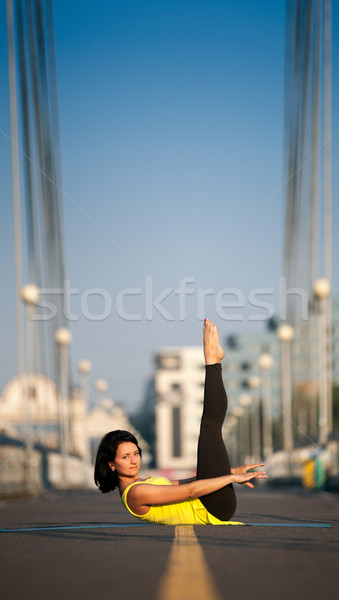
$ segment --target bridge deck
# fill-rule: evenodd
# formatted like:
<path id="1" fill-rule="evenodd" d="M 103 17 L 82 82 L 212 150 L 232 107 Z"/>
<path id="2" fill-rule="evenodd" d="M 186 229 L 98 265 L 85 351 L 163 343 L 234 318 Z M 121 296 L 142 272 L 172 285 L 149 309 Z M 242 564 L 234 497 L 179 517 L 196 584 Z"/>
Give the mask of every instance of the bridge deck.
<path id="1" fill-rule="evenodd" d="M 338 569 L 339 541 L 339 496 L 321 492 L 312 494 L 299 490 L 283 491 L 260 487 L 255 490 L 239 489 L 236 518 L 246 523 L 297 524 L 302 526 L 266 527 L 189 527 L 141 526 L 122 508 L 117 494 L 102 495 L 94 492 L 53 493 L 45 497 L 5 501 L 0 503 L 0 529 L 20 530 L 0 533 L 2 551 L 1 566 L 1 590 L 4 598 L 17 600 L 35 598 L 79 598 L 88 599 L 98 597 L 133 599 L 181 600 L 192 599 L 216 600 L 222 598 L 282 599 L 303 597 L 309 599 L 328 598 L 337 592 L 339 582 Z M 309 527 L 315 524 L 332 527 Z"/>

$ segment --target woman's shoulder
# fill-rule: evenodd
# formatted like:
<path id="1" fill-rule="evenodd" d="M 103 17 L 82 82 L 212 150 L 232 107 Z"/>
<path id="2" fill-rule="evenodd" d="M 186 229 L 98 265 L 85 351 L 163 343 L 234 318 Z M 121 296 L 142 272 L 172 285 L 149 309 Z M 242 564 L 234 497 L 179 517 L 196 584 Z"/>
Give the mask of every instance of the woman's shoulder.
<path id="1" fill-rule="evenodd" d="M 167 478 L 163 476 L 152 476 L 145 479 L 141 479 L 133 482 L 127 486 L 124 490 L 122 494 L 122 501 L 124 501 L 130 489 L 134 486 L 138 484 L 142 484 L 163 485 L 171 485 L 171 481 Z"/>

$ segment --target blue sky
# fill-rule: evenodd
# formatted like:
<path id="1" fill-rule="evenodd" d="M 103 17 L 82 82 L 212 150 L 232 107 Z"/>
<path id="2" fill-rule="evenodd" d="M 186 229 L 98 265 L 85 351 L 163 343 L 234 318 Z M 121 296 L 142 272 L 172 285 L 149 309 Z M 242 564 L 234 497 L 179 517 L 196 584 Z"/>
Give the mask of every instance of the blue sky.
<path id="1" fill-rule="evenodd" d="M 198 309 L 200 290 L 214 289 L 206 299 L 206 316 L 217 320 L 223 333 L 262 326 L 248 321 L 249 314 L 263 312 L 248 305 L 248 293 L 255 288 L 275 290 L 264 298 L 279 310 L 278 291 L 282 265 L 283 201 L 283 111 L 285 2 L 239 0 L 129 1 L 108 0 L 100 2 L 58 0 L 54 5 L 64 206 L 66 271 L 71 287 L 80 291 L 72 296 L 71 309 L 78 319 L 71 322 L 73 379 L 77 381 L 76 362 L 88 357 L 99 376 L 109 381 L 108 395 L 132 409 L 141 402 L 146 381 L 152 373 L 152 354 L 160 345 L 193 345 L 201 343 L 201 315 Z M 0 389 L 15 372 L 15 340 L 13 238 L 9 141 L 0 135 L 2 183 L 1 222 L 1 275 L 6 284 L 2 293 Z M 9 118 L 5 24 L 5 2 L 1 1 L 1 130 L 9 135 Z M 245 298 L 245 308 L 226 312 L 240 315 L 241 321 L 219 319 L 216 309 L 218 291 L 235 287 Z M 338 40 L 333 41 L 333 132 L 339 127 L 338 104 Z M 148 302 L 151 292 L 154 299 L 166 289 L 170 290 L 162 305 L 174 320 L 168 320 Z M 186 297 L 185 315 L 180 314 L 178 288 L 185 277 L 192 293 Z M 81 314 L 81 299 L 91 313 L 103 316 L 110 299 L 113 311 L 104 319 L 92 321 Z M 126 289 L 135 290 L 123 299 L 125 314 L 141 316 L 139 320 L 123 319 L 115 300 Z M 332 177 L 336 224 L 338 220 L 338 175 Z M 338 30 L 339 8 L 334 2 L 333 31 Z M 333 165 L 338 159 L 338 136 L 333 139 Z M 104 290 L 105 297 L 87 292 L 94 289 Z M 338 273 L 334 271 L 334 290 L 338 293 Z"/>

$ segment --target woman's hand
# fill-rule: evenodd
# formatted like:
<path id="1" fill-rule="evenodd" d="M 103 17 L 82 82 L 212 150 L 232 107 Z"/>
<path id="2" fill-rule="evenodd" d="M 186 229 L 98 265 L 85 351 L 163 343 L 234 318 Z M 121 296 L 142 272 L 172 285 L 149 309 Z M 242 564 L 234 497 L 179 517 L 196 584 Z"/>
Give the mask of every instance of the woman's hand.
<path id="1" fill-rule="evenodd" d="M 265 463 L 256 463 L 254 464 L 244 465 L 239 467 L 233 468 L 231 468 L 231 473 L 236 474 L 243 473 L 247 473 L 249 470 L 263 466 L 265 466 Z"/>
<path id="2" fill-rule="evenodd" d="M 235 483 L 240 483 L 246 485 L 251 488 L 254 488 L 254 485 L 248 480 L 254 478 L 267 478 L 266 473 L 262 471 L 258 471 L 250 473 L 247 472 L 252 469 L 264 466 L 266 465 L 263 463 L 256 463 L 254 464 L 244 465 L 236 468 L 232 468 L 231 471 L 232 475 L 236 476 L 241 475 L 245 476 L 241 481 L 234 479 Z M 247 474 L 250 479 L 246 478 L 246 477 Z"/>

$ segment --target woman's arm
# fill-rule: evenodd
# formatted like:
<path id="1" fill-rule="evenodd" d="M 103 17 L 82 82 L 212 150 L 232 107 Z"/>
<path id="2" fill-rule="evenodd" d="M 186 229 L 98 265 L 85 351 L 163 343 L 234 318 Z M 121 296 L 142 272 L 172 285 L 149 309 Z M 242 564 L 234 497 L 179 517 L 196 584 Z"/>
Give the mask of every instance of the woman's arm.
<path id="1" fill-rule="evenodd" d="M 250 470 L 260 467 L 265 466 L 265 464 L 263 463 L 256 463 L 254 464 L 247 464 L 239 467 L 233 468 L 231 468 L 231 474 L 235 474 L 246 473 Z M 186 484 L 196 480 L 196 476 L 190 478 L 179 480 L 171 480 L 171 484 L 173 485 Z"/>
<path id="2" fill-rule="evenodd" d="M 235 474 L 246 473 L 250 470 L 260 467 L 265 466 L 265 464 L 263 463 L 257 463 L 253 464 L 249 464 L 234 468 L 231 468 L 231 474 Z M 197 480 L 196 476 L 195 476 L 190 478 L 179 480 L 171 480 L 171 484 L 174 485 L 180 485 L 190 483 Z"/>
<path id="3" fill-rule="evenodd" d="M 168 504 L 191 499 L 195 499 L 218 490 L 234 482 L 242 484 L 254 478 L 262 478 L 267 476 L 262 472 L 254 472 L 256 473 L 232 474 L 210 479 L 196 480 L 184 485 L 157 485 L 141 483 L 132 487 L 128 493 L 128 504 L 134 512 L 138 512 L 138 509 L 155 505 Z"/>

